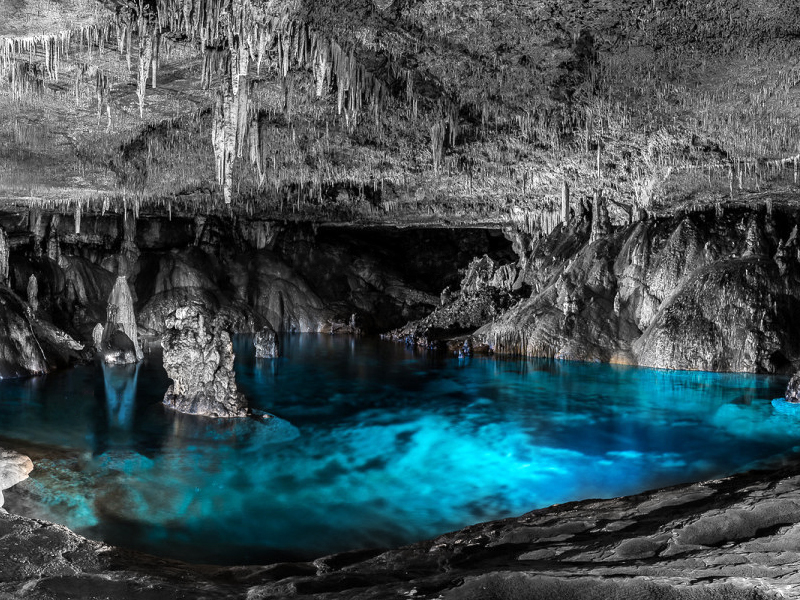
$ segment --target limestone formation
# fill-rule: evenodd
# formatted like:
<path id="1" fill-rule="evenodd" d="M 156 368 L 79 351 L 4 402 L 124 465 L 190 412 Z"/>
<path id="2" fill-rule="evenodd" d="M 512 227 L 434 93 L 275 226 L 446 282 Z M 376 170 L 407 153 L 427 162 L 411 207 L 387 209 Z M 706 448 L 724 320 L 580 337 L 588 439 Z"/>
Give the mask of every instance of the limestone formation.
<path id="1" fill-rule="evenodd" d="M 155 557 L 89 540 L 57 525 L 12 514 L 0 514 L 0 594 L 32 600 L 65 600 L 78 597 L 131 598 L 223 598 L 323 600 L 384 600 L 388 598 L 440 598 L 448 600 L 524 599 L 765 600 L 796 597 L 800 591 L 800 558 L 796 549 L 800 541 L 800 465 L 795 457 L 786 464 L 706 482 L 685 484 L 621 498 L 587 500 L 535 510 L 520 516 L 477 524 L 405 547 L 354 551 L 320 557 L 313 561 L 244 566 L 198 566 Z"/>
<path id="2" fill-rule="evenodd" d="M 107 317 L 106 325 L 103 331 L 103 354 L 105 362 L 111 364 L 128 364 L 142 360 L 143 354 L 138 339 L 137 326 L 129 284 L 124 276 L 118 276 L 108 300 Z"/>
<path id="3" fill-rule="evenodd" d="M 28 474 L 33 470 L 33 464 L 30 458 L 12 450 L 7 450 L 0 447 L 0 508 L 4 503 L 3 491 L 28 478 Z"/>
<path id="4" fill-rule="evenodd" d="M 59 234 L 60 216 L 58 213 L 54 213 L 50 219 L 49 232 L 47 238 L 47 257 L 55 263 L 59 264 L 61 256 L 61 251 Z"/>
<path id="5" fill-rule="evenodd" d="M 800 372 L 793 374 L 787 386 L 785 394 L 785 399 L 789 402 L 796 403 L 800 403 Z"/>
<path id="6" fill-rule="evenodd" d="M 597 190 L 594 194 L 591 213 L 592 217 L 591 225 L 590 242 L 593 242 L 608 235 L 611 229 L 607 207 L 601 190 Z"/>
<path id="7" fill-rule="evenodd" d="M 0 378 L 25 376 L 44 373 L 48 370 L 47 362 L 41 346 L 33 330 L 31 322 L 27 315 L 27 308 L 19 297 L 6 288 L 0 287 Z"/>
<path id="8" fill-rule="evenodd" d="M 38 282 L 35 274 L 31 274 L 28 280 L 27 289 L 27 295 L 28 303 L 31 309 L 32 313 L 37 313 L 39 304 L 38 297 Z"/>
<path id="9" fill-rule="evenodd" d="M 0 285 L 4 285 L 7 284 L 9 273 L 9 262 L 10 250 L 8 236 L 5 230 L 0 226 Z"/>
<path id="10" fill-rule="evenodd" d="M 211 417 L 244 417 L 248 415 L 247 400 L 237 389 L 233 370 L 234 356 L 230 336 L 221 319 L 217 319 L 201 305 L 193 304 L 176 309 L 165 320 L 165 331 L 162 338 L 164 368 L 173 382 L 164 396 L 164 404 L 180 412 Z"/>
<path id="11" fill-rule="evenodd" d="M 263 328 L 256 334 L 254 339 L 255 355 L 258 358 L 275 358 L 279 356 L 279 343 L 276 332 L 269 326 Z"/>

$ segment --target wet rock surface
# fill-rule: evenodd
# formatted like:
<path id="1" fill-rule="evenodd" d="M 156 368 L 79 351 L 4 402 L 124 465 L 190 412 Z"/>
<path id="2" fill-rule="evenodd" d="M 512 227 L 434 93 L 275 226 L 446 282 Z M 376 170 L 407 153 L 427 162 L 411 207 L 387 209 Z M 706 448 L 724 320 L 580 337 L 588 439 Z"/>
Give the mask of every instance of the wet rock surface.
<path id="1" fill-rule="evenodd" d="M 508 243 L 500 233 L 477 230 L 460 231 L 329 228 L 255 220 L 234 220 L 215 217 L 190 218 L 137 218 L 129 212 L 124 215 L 82 214 L 80 234 L 75 232 L 75 217 L 34 210 L 1 214 L 0 223 L 8 240 L 8 284 L 16 299 L 8 301 L 2 319 L 13 319 L 16 333 L 0 343 L 6 345 L 4 376 L 23 376 L 89 359 L 92 347 L 115 362 L 134 361 L 142 355 L 137 337 L 143 333 L 156 336 L 163 334 L 167 317 L 180 307 L 192 304 L 202 305 L 228 323 L 230 332 L 254 333 L 267 326 L 278 332 L 364 333 L 381 331 L 427 313 L 438 303 L 437 287 L 470 261 L 473 251 L 508 255 Z M 33 336 L 24 332 L 25 298 L 29 299 Z M 36 365 L 37 341 L 44 355 L 44 365 Z M 129 290 L 124 290 L 119 279 L 124 273 Z"/>
<path id="2" fill-rule="evenodd" d="M 276 332 L 268 327 L 264 327 L 254 336 L 255 356 L 258 358 L 275 358 L 279 356 L 279 344 Z"/>
<path id="3" fill-rule="evenodd" d="M 779 465 L 718 480 L 678 486 L 617 499 L 580 501 L 539 510 L 514 518 L 479 524 L 420 543 L 388 551 L 364 550 L 323 557 L 312 562 L 230 567 L 195 566 L 136 553 L 87 540 L 62 527 L 9 514 L 0 515 L 0 593 L 36 599 L 85 598 L 303 598 L 314 599 L 459 598 L 525 598 L 760 599 L 794 597 L 800 593 L 800 487 L 800 459 L 794 457 Z"/>
<path id="4" fill-rule="evenodd" d="M 233 369 L 234 357 L 231 340 L 224 321 L 211 313 L 201 305 L 195 304 L 178 308 L 165 319 L 165 332 L 162 339 L 164 369 L 173 381 L 165 395 L 163 404 L 180 412 L 211 417 L 245 417 L 248 413 L 246 398 L 237 390 Z"/>

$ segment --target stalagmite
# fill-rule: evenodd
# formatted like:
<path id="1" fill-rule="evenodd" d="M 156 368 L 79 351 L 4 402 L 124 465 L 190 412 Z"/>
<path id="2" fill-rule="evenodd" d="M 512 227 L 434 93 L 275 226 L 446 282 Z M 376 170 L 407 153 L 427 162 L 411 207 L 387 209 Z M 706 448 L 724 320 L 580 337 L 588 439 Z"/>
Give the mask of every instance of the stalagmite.
<path id="1" fill-rule="evenodd" d="M 444 148 L 445 128 L 443 124 L 438 121 L 431 126 L 431 146 L 433 167 L 435 172 L 438 173 L 442 164 Z"/>
<path id="2" fill-rule="evenodd" d="M 140 252 L 136 244 L 136 218 L 132 215 L 128 216 L 127 212 L 123 219 L 122 227 L 123 229 L 123 238 L 120 251 L 120 257 L 118 267 L 118 276 L 124 276 L 131 275 L 140 255 Z"/>
<path id="3" fill-rule="evenodd" d="M 50 223 L 48 236 L 47 237 L 47 255 L 49 259 L 58 264 L 61 256 L 60 243 L 58 232 L 60 221 L 60 213 L 53 213 Z"/>
<path id="4" fill-rule="evenodd" d="M 133 305 L 133 301 L 129 285 L 125 276 L 119 274 L 109 297 L 107 307 L 107 321 L 103 337 L 104 359 L 107 363 L 128 363 L 142 360 L 143 354 L 138 339 L 137 328 Z M 131 343 L 130 347 L 122 336 L 117 335 L 121 332 Z M 123 343 L 119 342 L 117 338 L 122 338 Z"/>
<path id="5" fill-rule="evenodd" d="M 77 202 L 75 207 L 74 214 L 74 228 L 75 234 L 81 234 L 81 226 L 82 206 L 80 202 Z"/>
<path id="6" fill-rule="evenodd" d="M 0 285 L 5 285 L 8 283 L 9 267 L 9 262 L 10 248 L 7 234 L 4 229 L 0 226 Z"/>
<path id="7" fill-rule="evenodd" d="M 34 314 L 38 311 L 38 282 L 35 274 L 31 274 L 28 280 L 27 287 L 27 299 L 30 306 L 31 310 Z"/>
<path id="8" fill-rule="evenodd" d="M 42 226 L 42 217 L 41 210 L 37 208 L 31 208 L 29 211 L 29 228 L 31 232 L 33 240 L 33 247 L 34 255 L 38 257 L 42 255 L 42 243 L 44 238 L 44 234 Z"/>
<path id="9" fill-rule="evenodd" d="M 602 190 L 596 190 L 592 202 L 592 218 L 590 238 L 590 243 L 607 236 L 610 231 L 610 223 L 607 209 L 603 200 L 602 194 Z"/>

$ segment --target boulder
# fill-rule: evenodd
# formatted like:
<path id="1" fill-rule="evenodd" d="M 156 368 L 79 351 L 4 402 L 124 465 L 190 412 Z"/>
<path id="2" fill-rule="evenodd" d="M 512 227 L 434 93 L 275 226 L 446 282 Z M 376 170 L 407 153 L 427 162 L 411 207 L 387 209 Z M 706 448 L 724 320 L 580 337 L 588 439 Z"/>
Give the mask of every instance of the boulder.
<path id="1" fill-rule="evenodd" d="M 274 358 L 279 356 L 279 345 L 276 332 L 269 327 L 264 327 L 256 334 L 254 339 L 255 355 L 258 358 Z"/>
<path id="2" fill-rule="evenodd" d="M 7 489 L 20 482 L 28 478 L 28 474 L 33 470 L 33 464 L 30 458 L 17 452 L 0 448 L 0 508 L 4 502 L 2 490 Z"/>
<path id="3" fill-rule="evenodd" d="M 164 369 L 173 381 L 164 398 L 164 404 L 180 412 L 211 417 L 245 417 L 249 413 L 245 397 L 237 389 L 233 370 L 234 356 L 231 340 L 223 319 L 215 318 L 203 305 L 192 304 L 178 308 L 165 318 L 165 330 L 162 339 Z"/>

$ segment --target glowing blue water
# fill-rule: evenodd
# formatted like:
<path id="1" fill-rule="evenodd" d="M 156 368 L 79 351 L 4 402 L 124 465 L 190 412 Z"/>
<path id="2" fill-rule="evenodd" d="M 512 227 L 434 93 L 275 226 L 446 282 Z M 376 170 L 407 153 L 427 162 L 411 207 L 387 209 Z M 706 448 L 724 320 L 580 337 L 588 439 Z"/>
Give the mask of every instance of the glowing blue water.
<path id="1" fill-rule="evenodd" d="M 254 407 L 280 416 L 263 425 L 251 419 L 226 423 L 172 414 L 159 404 L 168 382 L 156 358 L 140 367 L 114 368 L 87 367 L 30 380 L 0 382 L 0 436 L 69 448 L 38 459 L 31 488 L 43 517 L 59 521 L 86 535 L 160 554 L 202 562 L 239 563 L 305 558 L 341 550 L 408 543 L 479 521 L 520 514 L 534 508 L 575 499 L 622 495 L 664 485 L 728 474 L 797 445 L 800 415 L 779 413 L 769 401 L 781 394 L 787 378 L 661 371 L 594 364 L 528 360 L 432 358 L 386 342 L 301 334 L 284 340 L 285 359 L 256 360 L 246 337 L 236 339 L 238 383 Z"/>

